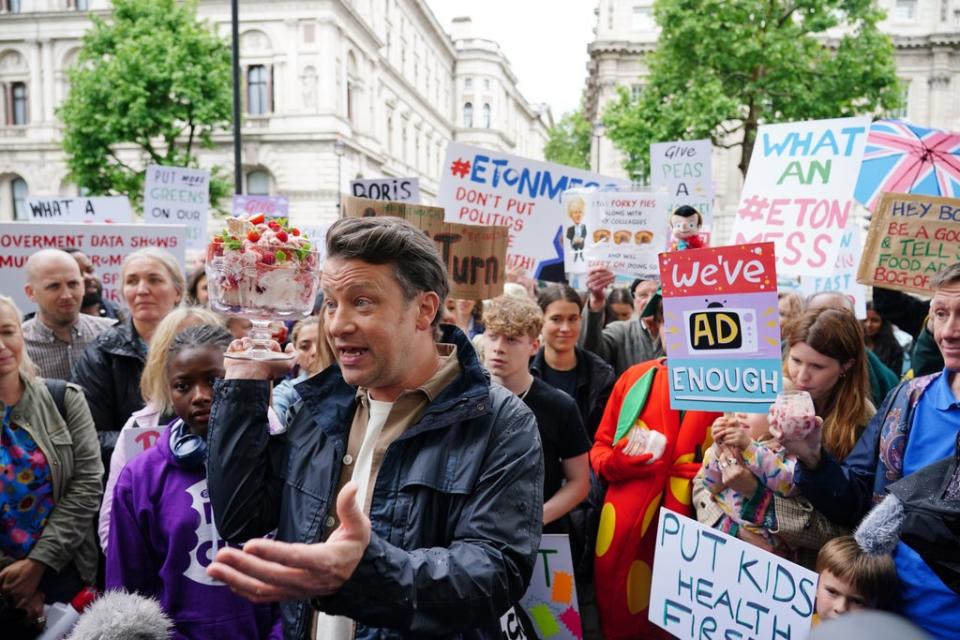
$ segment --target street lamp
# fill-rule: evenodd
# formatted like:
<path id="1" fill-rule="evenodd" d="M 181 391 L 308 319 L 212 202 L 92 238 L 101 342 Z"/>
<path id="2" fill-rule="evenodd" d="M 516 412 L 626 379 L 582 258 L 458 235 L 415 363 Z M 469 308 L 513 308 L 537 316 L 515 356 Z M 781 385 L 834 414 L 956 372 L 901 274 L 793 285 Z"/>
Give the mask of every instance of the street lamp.
<path id="1" fill-rule="evenodd" d="M 232 56 L 233 106 L 233 130 L 234 164 L 235 194 L 243 194 L 241 143 L 241 106 L 240 83 L 239 46 L 238 8 L 238 0 L 231 0 L 231 29 L 232 39 L 231 44 Z"/>
<path id="2" fill-rule="evenodd" d="M 337 209 L 338 217 L 340 216 L 341 198 L 341 160 L 346 151 L 345 144 L 339 139 L 334 142 L 334 151 L 337 157 L 338 178 L 337 181 Z"/>
<path id="3" fill-rule="evenodd" d="M 601 142 L 605 129 L 604 125 L 598 121 L 594 126 L 593 132 L 596 148 L 596 166 L 595 173 L 601 173 L 601 166 L 600 162 L 601 158 Z"/>

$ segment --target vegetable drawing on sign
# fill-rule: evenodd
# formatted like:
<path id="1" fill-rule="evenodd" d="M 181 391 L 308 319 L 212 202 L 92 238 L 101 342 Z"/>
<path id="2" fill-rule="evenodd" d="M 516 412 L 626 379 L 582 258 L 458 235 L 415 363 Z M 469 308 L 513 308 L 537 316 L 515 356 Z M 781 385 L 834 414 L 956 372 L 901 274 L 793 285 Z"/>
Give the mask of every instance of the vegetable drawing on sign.
<path id="1" fill-rule="evenodd" d="M 780 275 L 800 276 L 804 275 L 831 276 L 840 247 L 840 239 L 853 217 L 853 192 L 865 147 L 870 118 L 862 117 L 767 125 L 760 127 L 752 152 L 750 165 L 734 220 L 733 243 L 775 242 L 777 249 L 777 268 Z"/>
<path id="2" fill-rule="evenodd" d="M 781 355 L 774 247 L 772 242 L 665 253 L 660 254 L 660 275 L 662 283 L 664 314 L 663 336 L 670 376 L 671 408 L 681 410 L 765 412 L 779 391 Z"/>

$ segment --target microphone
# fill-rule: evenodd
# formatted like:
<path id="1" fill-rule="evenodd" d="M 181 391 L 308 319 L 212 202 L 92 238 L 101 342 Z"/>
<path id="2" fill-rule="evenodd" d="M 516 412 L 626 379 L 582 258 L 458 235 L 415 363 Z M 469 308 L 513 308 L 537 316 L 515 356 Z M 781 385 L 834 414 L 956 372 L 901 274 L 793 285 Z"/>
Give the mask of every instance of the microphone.
<path id="1" fill-rule="evenodd" d="M 80 617 L 67 640 L 167 640 L 172 636 L 173 621 L 164 613 L 157 600 L 119 590 L 107 592 L 88 607 Z"/>

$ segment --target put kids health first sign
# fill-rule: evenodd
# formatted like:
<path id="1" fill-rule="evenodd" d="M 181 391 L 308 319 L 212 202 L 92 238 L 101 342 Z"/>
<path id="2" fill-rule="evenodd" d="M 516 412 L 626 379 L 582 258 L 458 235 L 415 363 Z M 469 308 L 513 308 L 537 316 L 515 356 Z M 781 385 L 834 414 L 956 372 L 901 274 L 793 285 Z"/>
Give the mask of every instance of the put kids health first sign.
<path id="1" fill-rule="evenodd" d="M 447 222 L 488 226 L 499 225 L 509 228 L 508 269 L 519 265 L 536 278 L 560 280 L 564 277 L 561 227 L 569 224 L 561 199 L 563 192 L 574 187 L 629 187 L 629 181 L 613 178 L 608 178 L 570 167 L 528 159 L 459 143 L 451 143 L 448 147 L 441 175 L 437 204 L 444 209 Z"/>
<path id="2" fill-rule="evenodd" d="M 870 123 L 869 117 L 859 117 L 766 125 L 759 127 L 733 227 L 733 243 L 775 242 L 777 254 L 777 272 L 781 275 L 830 277 L 833 273 L 843 234 L 854 217 L 854 190 L 859 173 Z"/>
<path id="3" fill-rule="evenodd" d="M 146 171 L 143 206 L 145 223 L 154 224 L 185 225 L 187 233 L 187 248 L 192 251 L 206 252 L 207 240 L 207 224 L 209 209 L 209 186 L 210 172 L 205 170 L 149 165 Z"/>
<path id="4" fill-rule="evenodd" d="M 665 323 L 663 333 L 669 373 L 671 407 L 676 410 L 733 411 L 765 413 L 781 389 L 781 351 L 774 243 L 751 244 L 660 253 L 660 269 Z"/>
<path id="5" fill-rule="evenodd" d="M 671 511 L 661 508 L 654 557 L 649 620 L 678 638 L 692 640 L 704 638 L 805 640 L 810 631 L 818 578 L 815 573 L 757 547 Z"/>
<path id="6" fill-rule="evenodd" d="M 654 191 L 665 189 L 667 195 L 664 201 L 664 217 L 668 218 L 670 213 L 680 206 L 689 205 L 698 210 L 703 217 L 703 232 L 712 228 L 714 209 L 714 191 L 711 173 L 712 144 L 710 140 L 696 140 L 656 143 L 650 144 L 651 172 L 651 184 Z"/>

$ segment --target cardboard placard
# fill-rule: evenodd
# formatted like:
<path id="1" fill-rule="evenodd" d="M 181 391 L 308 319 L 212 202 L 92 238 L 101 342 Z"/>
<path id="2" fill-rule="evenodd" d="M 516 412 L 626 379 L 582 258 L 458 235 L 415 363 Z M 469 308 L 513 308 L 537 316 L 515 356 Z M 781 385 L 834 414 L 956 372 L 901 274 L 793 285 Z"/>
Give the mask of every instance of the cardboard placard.
<path id="1" fill-rule="evenodd" d="M 852 220 L 841 238 L 840 247 L 833 274 L 827 277 L 809 276 L 801 276 L 798 290 L 805 296 L 810 296 L 820 292 L 830 291 L 842 293 L 850 298 L 853 303 L 855 314 L 858 319 L 866 319 L 867 288 L 857 282 L 857 270 L 860 263 L 862 250 L 861 233 L 859 224 Z"/>
<path id="2" fill-rule="evenodd" d="M 854 190 L 864 152 L 870 121 L 869 116 L 765 125 L 759 127 L 733 227 L 733 244 L 775 242 L 777 255 L 777 270 L 780 275 L 829 277 L 833 271 L 843 234 L 854 217 Z"/>
<path id="3" fill-rule="evenodd" d="M 565 534 L 543 534 L 536 562 L 529 586 L 519 605 L 530 619 L 535 637 L 546 639 L 582 639 L 583 635 L 573 569 L 573 562 L 569 542 L 569 536 Z"/>
<path id="4" fill-rule="evenodd" d="M 663 210 L 664 194 L 626 192 L 594 192 L 587 197 L 586 235 L 584 253 L 586 267 L 602 266 L 629 280 L 638 277 L 655 277 L 659 274 L 658 255 L 667 246 L 669 222 Z M 565 236 L 571 235 L 570 231 L 579 227 L 567 227 Z"/>
<path id="5" fill-rule="evenodd" d="M 804 640 L 810 632 L 818 578 L 817 574 L 769 552 L 661 507 L 655 550 L 648 620 L 679 638 L 693 640 L 704 638 L 788 638 L 792 640 Z"/>
<path id="6" fill-rule="evenodd" d="M 564 275 L 561 236 L 561 227 L 569 224 L 566 209 L 560 199 L 565 190 L 577 187 L 629 187 L 629 181 L 605 177 L 561 165 L 537 161 L 483 148 L 452 142 L 448 147 L 442 171 L 437 202 L 445 209 L 447 222 L 466 224 L 507 226 L 511 235 L 508 251 L 509 267 L 522 266 L 527 274 L 536 278 L 560 280 Z"/>
<path id="7" fill-rule="evenodd" d="M 146 171 L 143 208 L 145 222 L 153 224 L 185 225 L 187 230 L 187 248 L 194 251 L 205 252 L 207 247 L 207 224 L 209 212 L 209 186 L 210 172 L 205 170 L 149 165 Z"/>
<path id="8" fill-rule="evenodd" d="M 351 194 L 355 197 L 367 198 L 377 200 L 416 203 L 420 203 L 420 195 L 419 178 L 411 177 L 409 178 L 393 178 L 363 179 L 351 181 Z"/>
<path id="9" fill-rule="evenodd" d="M 121 450 L 124 456 L 127 461 L 155 446 L 164 429 L 163 427 L 151 428 L 145 428 L 138 427 L 134 428 L 121 430 L 116 447 Z"/>
<path id="10" fill-rule="evenodd" d="M 11 296 L 24 312 L 35 308 L 23 292 L 26 281 L 25 266 L 28 258 L 39 250 L 47 248 L 75 248 L 81 250 L 90 258 L 103 285 L 103 297 L 123 306 L 120 277 L 123 259 L 134 250 L 149 246 L 159 247 L 171 253 L 183 269 L 185 257 L 186 230 L 183 225 L 161 225 L 94 223 L 63 223 L 59 224 L 18 222 L 0 222 L 0 282 L 4 282 L 4 292 Z"/>
<path id="11" fill-rule="evenodd" d="M 30 222 L 98 222 L 131 223 L 134 217 L 127 196 L 68 197 L 50 196 L 27 197 L 27 204 Z"/>
<path id="12" fill-rule="evenodd" d="M 444 222 L 444 209 L 437 207 L 407 203 L 387 202 L 348 196 L 342 200 L 342 207 L 345 217 L 392 216 L 403 218 L 425 232 L 436 244 L 441 257 L 447 267 L 450 284 L 450 296 L 454 298 L 481 300 L 496 297 L 502 294 L 505 277 L 506 255 L 509 235 L 506 227 L 457 224 Z"/>
<path id="13" fill-rule="evenodd" d="M 282 195 L 233 195 L 232 200 L 232 215 L 236 217 L 255 215 L 261 213 L 267 218 L 289 218 L 289 197 Z"/>
<path id="14" fill-rule="evenodd" d="M 665 324 L 662 330 L 669 374 L 671 407 L 676 410 L 733 411 L 765 413 L 781 389 L 781 349 L 774 248 L 773 242 L 670 252 L 659 255 Z"/>
<path id="15" fill-rule="evenodd" d="M 651 184 L 654 191 L 666 190 L 666 196 L 664 204 L 666 215 L 682 205 L 689 205 L 698 210 L 703 216 L 703 232 L 712 228 L 714 211 L 714 189 L 712 179 L 712 142 L 708 139 L 704 140 L 665 142 L 650 144 L 651 172 Z"/>
<path id="16" fill-rule="evenodd" d="M 931 279 L 938 272 L 960 260 L 960 199 L 915 195 L 884 193 L 881 198 L 872 218 L 857 276 L 858 281 L 864 284 L 928 295 L 932 294 Z"/>

